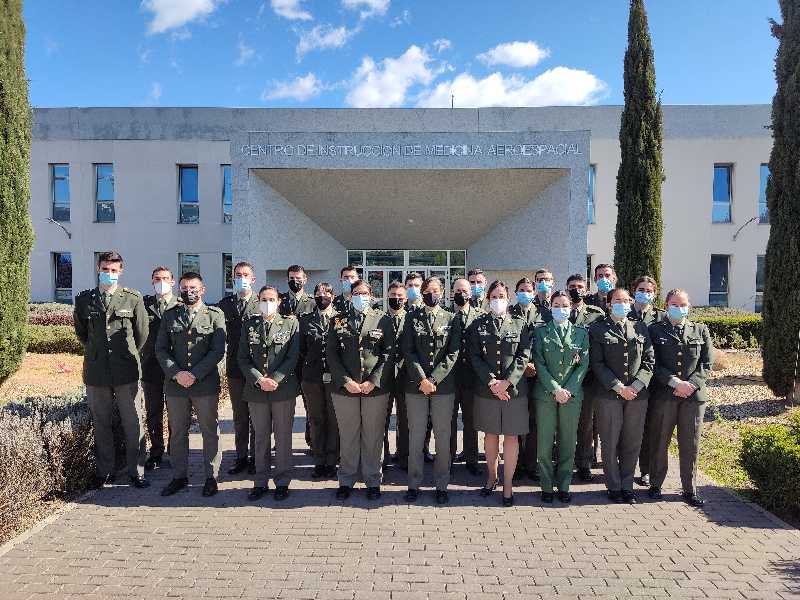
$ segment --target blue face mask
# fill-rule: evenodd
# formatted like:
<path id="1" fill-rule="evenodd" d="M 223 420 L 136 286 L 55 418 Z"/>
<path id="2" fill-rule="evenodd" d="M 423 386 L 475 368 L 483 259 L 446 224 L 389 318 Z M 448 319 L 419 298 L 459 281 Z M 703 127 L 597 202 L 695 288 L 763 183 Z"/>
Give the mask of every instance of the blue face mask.
<path id="1" fill-rule="evenodd" d="M 558 307 L 553 307 L 551 311 L 553 319 L 558 323 L 562 323 L 568 319 L 571 311 L 570 308 Z"/>
<path id="2" fill-rule="evenodd" d="M 355 310 L 359 312 L 363 312 L 369 308 L 371 304 L 370 297 L 366 295 L 357 295 L 352 297 L 352 302 Z"/>
<path id="3" fill-rule="evenodd" d="M 619 318 L 622 318 L 628 315 L 630 311 L 630 303 L 613 303 L 611 306 L 611 311 L 613 315 Z"/>
<path id="4" fill-rule="evenodd" d="M 613 289 L 614 285 L 609 278 L 602 278 L 597 280 L 596 284 L 599 291 L 603 293 L 607 293 Z"/>
<path id="5" fill-rule="evenodd" d="M 119 274 L 115 273 L 110 273 L 102 271 L 99 274 L 99 283 L 104 286 L 111 286 L 117 283 L 119 278 Z"/>
<path id="6" fill-rule="evenodd" d="M 481 296 L 484 292 L 485 290 L 484 286 L 475 284 L 471 286 L 471 292 L 473 297 L 477 297 Z"/>
<path id="7" fill-rule="evenodd" d="M 654 298 L 654 294 L 640 291 L 635 291 L 635 302 L 642 305 L 653 303 L 652 302 Z"/>
<path id="8" fill-rule="evenodd" d="M 552 289 L 552 285 L 548 283 L 548 282 L 544 280 L 537 281 L 536 288 L 537 292 L 545 294 L 549 294 Z"/>
<path id="9" fill-rule="evenodd" d="M 411 286 L 406 289 L 408 301 L 414 302 L 420 298 L 420 291 L 418 287 Z"/>
<path id="10" fill-rule="evenodd" d="M 251 282 L 249 279 L 241 277 L 235 277 L 234 280 L 234 288 L 237 293 L 240 292 L 251 289 Z"/>
<path id="11" fill-rule="evenodd" d="M 350 293 L 352 284 L 349 280 L 342 280 L 341 287 L 342 287 L 342 291 L 345 295 L 346 294 Z"/>
<path id="12" fill-rule="evenodd" d="M 516 293 L 517 302 L 522 305 L 527 305 L 532 302 L 534 295 L 532 292 L 518 291 Z"/>
<path id="13" fill-rule="evenodd" d="M 680 306 L 670 305 L 667 307 L 669 318 L 674 321 L 678 321 L 682 320 L 688 316 L 689 312 L 689 306 Z"/>

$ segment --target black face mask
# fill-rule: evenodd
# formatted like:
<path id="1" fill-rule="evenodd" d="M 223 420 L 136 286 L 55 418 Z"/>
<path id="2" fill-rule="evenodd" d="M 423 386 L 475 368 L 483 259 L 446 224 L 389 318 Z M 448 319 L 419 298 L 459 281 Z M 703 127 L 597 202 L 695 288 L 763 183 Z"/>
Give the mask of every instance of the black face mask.
<path id="1" fill-rule="evenodd" d="M 390 308 L 395 311 L 399 310 L 404 307 L 405 302 L 402 298 L 392 297 L 388 299 L 388 303 Z"/>
<path id="2" fill-rule="evenodd" d="M 584 293 L 580 290 L 572 288 L 568 290 L 570 298 L 573 303 L 577 303 L 581 301 L 584 297 Z"/>
<path id="3" fill-rule="evenodd" d="M 329 296 L 315 296 L 314 299 L 316 305 L 320 310 L 324 310 L 331 304 L 332 300 Z"/>
<path id="4" fill-rule="evenodd" d="M 429 307 L 434 307 L 438 305 L 440 298 L 434 296 L 431 292 L 426 292 L 422 294 L 424 304 Z"/>
<path id="5" fill-rule="evenodd" d="M 300 291 L 303 287 L 303 283 L 299 281 L 292 279 L 291 278 L 288 282 L 288 286 L 290 290 L 294 293 L 296 293 Z"/>
<path id="6" fill-rule="evenodd" d="M 456 305 L 462 307 L 467 304 L 469 300 L 466 295 L 462 292 L 455 292 L 453 296 L 453 300 Z"/>
<path id="7" fill-rule="evenodd" d="M 181 298 L 184 304 L 191 306 L 197 303 L 200 299 L 200 295 L 195 291 L 181 291 Z"/>

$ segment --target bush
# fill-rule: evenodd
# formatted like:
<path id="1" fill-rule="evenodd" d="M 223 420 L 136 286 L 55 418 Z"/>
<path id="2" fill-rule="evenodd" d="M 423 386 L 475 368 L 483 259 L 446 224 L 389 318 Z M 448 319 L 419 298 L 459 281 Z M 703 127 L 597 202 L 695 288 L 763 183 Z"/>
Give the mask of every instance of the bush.
<path id="1" fill-rule="evenodd" d="M 787 511 L 796 514 L 800 508 L 800 445 L 798 435 L 800 431 L 800 421 L 795 413 L 791 427 L 778 424 L 745 427 L 742 431 L 742 449 L 740 455 L 740 462 L 758 491 L 762 505 L 770 510 Z"/>
<path id="2" fill-rule="evenodd" d="M 693 314 L 692 319 L 696 321 L 707 325 L 715 347 L 723 349 L 739 349 L 758 348 L 762 337 L 762 320 L 760 316 L 751 313 L 746 315 L 738 316 L 700 316 Z"/>
<path id="3" fill-rule="evenodd" d="M 708 317 L 752 317 L 757 313 L 738 308 L 714 306 L 692 306 L 691 311 L 693 318 Z"/>
<path id="4" fill-rule="evenodd" d="M 67 325 L 71 326 L 74 324 L 73 313 L 73 309 L 71 305 L 55 303 L 42 303 L 40 304 L 29 304 L 28 323 L 38 325 Z"/>
<path id="5" fill-rule="evenodd" d="M 83 347 L 76 335 L 72 326 L 60 325 L 28 325 L 28 343 L 27 352 L 44 354 L 55 353 L 60 353 L 83 354 Z"/>

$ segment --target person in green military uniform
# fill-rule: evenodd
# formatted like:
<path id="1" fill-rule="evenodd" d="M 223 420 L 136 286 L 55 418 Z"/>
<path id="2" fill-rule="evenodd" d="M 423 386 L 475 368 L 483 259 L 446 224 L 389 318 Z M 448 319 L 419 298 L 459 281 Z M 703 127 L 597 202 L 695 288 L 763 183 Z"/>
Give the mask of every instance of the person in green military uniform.
<path id="1" fill-rule="evenodd" d="M 688 320 L 690 305 L 688 294 L 679 288 L 668 291 L 666 299 L 668 319 L 652 323 L 649 329 L 655 352 L 655 368 L 651 401 L 654 411 L 651 427 L 651 455 L 650 470 L 652 478 L 649 494 L 652 499 L 662 499 L 661 489 L 667 474 L 669 446 L 676 426 L 683 499 L 689 504 L 696 507 L 703 506 L 704 500 L 697 495 L 696 484 L 697 463 L 700 439 L 705 407 L 708 400 L 706 381 L 712 367 L 713 347 L 707 325 Z"/>
<path id="2" fill-rule="evenodd" d="M 340 271 L 340 275 L 341 293 L 334 298 L 333 303 L 335 313 L 343 313 L 348 311 L 352 301 L 352 296 L 351 292 L 353 283 L 359 279 L 357 268 L 351 265 L 343 267 Z"/>
<path id="3" fill-rule="evenodd" d="M 577 436 L 576 458 L 577 478 L 584 482 L 591 482 L 593 478 L 591 469 L 596 459 L 599 446 L 599 437 L 597 430 L 594 406 L 593 375 L 590 368 L 583 379 L 582 401 Z M 587 279 L 581 274 L 573 274 L 567 280 L 566 286 L 571 302 L 569 321 L 574 325 L 588 328 L 595 321 L 605 318 L 604 310 L 583 301 L 588 287 Z"/>
<path id="4" fill-rule="evenodd" d="M 338 426 L 331 396 L 332 380 L 327 361 L 327 346 L 329 330 L 334 314 L 332 302 L 334 296 L 332 288 L 327 282 L 317 283 L 314 289 L 315 308 L 312 312 L 299 315 L 300 359 L 302 380 L 301 384 L 307 408 L 307 419 L 311 424 L 310 430 L 312 437 L 311 449 L 314 461 L 313 478 L 328 477 L 335 477 L 339 451 L 339 441 Z"/>
<path id="5" fill-rule="evenodd" d="M 188 485 L 189 430 L 192 410 L 196 413 L 202 437 L 205 481 L 202 494 L 207 497 L 217 493 L 217 479 L 221 457 L 218 446 L 219 437 L 218 408 L 220 388 L 219 364 L 225 355 L 225 315 L 219 307 L 205 305 L 202 299 L 205 292 L 202 278 L 198 273 L 188 272 L 182 275 L 179 282 L 182 302 L 167 311 L 163 316 L 156 343 L 155 351 L 165 375 L 165 386 L 170 434 L 170 455 L 174 477 L 161 492 L 164 497 L 174 494 Z"/>
<path id="6" fill-rule="evenodd" d="M 388 464 L 391 458 L 389 444 L 389 431 L 391 414 L 394 406 L 396 411 L 396 429 L 395 440 L 396 452 L 394 456 L 394 462 L 403 470 L 408 470 L 408 434 L 408 422 L 405 398 L 405 374 L 404 363 L 399 343 L 394 346 L 395 353 L 392 359 L 392 368 L 387 370 L 385 377 L 385 389 L 388 395 L 387 414 L 384 435 L 384 469 Z M 388 307 L 386 313 L 392 320 L 395 339 L 399 340 L 402 333 L 407 312 L 405 308 L 407 299 L 406 287 L 399 281 L 394 281 L 389 284 L 387 295 Z"/>
<path id="7" fill-rule="evenodd" d="M 83 375 L 88 405 L 92 415 L 95 440 L 96 474 L 91 484 L 95 488 L 114 482 L 114 443 L 112 427 L 113 409 L 115 402 L 120 415 L 126 443 L 126 457 L 128 474 L 132 485 L 138 488 L 148 487 L 149 483 L 144 477 L 146 446 L 144 430 L 144 409 L 139 382 L 142 373 L 140 353 L 145 345 L 148 333 L 148 320 L 142 297 L 138 291 L 117 285 L 124 268 L 123 258 L 117 252 L 104 252 L 99 255 L 97 264 L 98 286 L 76 295 L 73 315 L 75 332 L 84 348 Z"/>
<path id="8" fill-rule="evenodd" d="M 478 465 L 479 457 L 478 433 L 475 428 L 474 413 L 476 377 L 469 358 L 467 344 L 467 332 L 477 317 L 486 313 L 479 307 L 473 307 L 470 302 L 471 292 L 469 281 L 464 278 L 457 278 L 451 285 L 452 300 L 451 311 L 459 318 L 462 332 L 458 359 L 453 369 L 454 395 L 454 408 L 451 425 L 450 452 L 455 458 L 454 462 L 464 462 L 467 472 L 476 477 L 479 473 Z M 462 439 L 463 451 L 457 456 L 457 421 L 459 408 L 461 412 L 463 425 Z"/>
<path id="9" fill-rule="evenodd" d="M 440 306 L 443 293 L 441 280 L 437 277 L 429 277 L 422 284 L 421 291 L 424 308 L 409 313 L 406 318 L 400 343 L 406 369 L 406 401 L 409 429 L 409 448 L 408 489 L 404 499 L 408 502 L 416 502 L 424 474 L 424 461 L 423 450 L 429 419 L 432 424 L 436 442 L 436 452 L 433 470 L 437 503 L 442 504 L 449 502 L 447 488 L 449 483 L 451 462 L 450 447 L 451 425 L 454 401 L 454 387 L 452 374 L 461 346 L 460 319 Z"/>
<path id="10" fill-rule="evenodd" d="M 491 495 L 497 485 L 500 436 L 503 435 L 503 506 L 513 506 L 513 477 L 519 453 L 519 436 L 527 434 L 529 425 L 527 394 L 528 380 L 523 376 L 530 359 L 531 342 L 530 329 L 526 321 L 508 314 L 508 287 L 503 281 L 493 281 L 488 290 L 491 313 L 478 316 L 468 331 L 468 347 L 471 362 L 478 379 L 476 389 L 475 428 L 484 432 L 487 466 L 487 481 L 480 493 L 483 497 Z"/>
<path id="11" fill-rule="evenodd" d="M 558 491 L 558 498 L 563 504 L 572 501 L 569 489 L 572 477 L 583 391 L 582 381 L 589 367 L 589 336 L 586 328 L 570 323 L 571 302 L 567 292 L 557 290 L 548 302 L 553 320 L 534 328 L 533 358 L 537 373 L 534 388 L 537 415 L 539 468 L 543 502 L 552 504 L 554 484 Z M 553 444 L 557 436 L 558 464 L 554 472 L 552 457 Z"/>
<path id="12" fill-rule="evenodd" d="M 407 273 L 404 280 L 404 284 L 406 292 L 406 312 L 411 313 L 423 309 L 424 305 L 422 299 L 421 289 L 423 282 L 423 277 L 419 272 L 412 271 Z M 424 442 L 423 455 L 425 463 L 434 463 L 434 458 L 430 451 L 430 443 L 432 431 L 432 423 L 429 418 Z M 401 416 L 405 421 L 402 427 L 405 431 L 408 431 L 407 413 L 405 405 Z M 407 456 L 403 464 L 407 466 L 408 462 Z M 403 355 L 398 347 L 399 356 Z"/>
<path id="13" fill-rule="evenodd" d="M 335 498 L 342 500 L 349 498 L 353 486 L 361 475 L 367 487 L 367 500 L 377 500 L 381 494 L 383 434 L 388 402 L 385 371 L 392 368 L 392 358 L 395 354 L 395 337 L 391 318 L 380 310 L 372 308 L 372 289 L 366 281 L 356 280 L 351 286 L 352 300 L 351 307 L 345 313 L 337 313 L 330 328 L 326 352 L 334 389 L 332 396 L 339 430 L 340 446 L 339 487 Z"/>
<path id="14" fill-rule="evenodd" d="M 254 267 L 249 262 L 239 262 L 233 267 L 233 287 L 235 293 L 226 296 L 216 304 L 224 312 L 226 333 L 226 350 L 225 370 L 228 382 L 233 418 L 236 459 L 233 465 L 228 470 L 228 474 L 233 475 L 238 474 L 247 469 L 253 474 L 255 470 L 254 447 L 254 435 L 249 412 L 249 405 L 243 398 L 245 379 L 237 361 L 237 352 L 243 324 L 254 314 L 258 314 L 258 298 L 253 287 L 256 281 Z"/>
<path id="15" fill-rule="evenodd" d="M 658 286 L 656 280 L 644 274 L 635 280 L 630 288 L 634 296 L 634 303 L 628 317 L 630 319 L 639 320 L 649 327 L 652 323 L 666 318 L 666 312 L 653 305 L 658 293 Z M 648 408 L 646 416 L 642 443 L 639 458 L 640 477 L 637 482 L 644 487 L 649 487 L 650 483 L 649 474 L 650 452 L 650 435 L 652 419 L 652 403 L 648 403 Z"/>
<path id="16" fill-rule="evenodd" d="M 299 384 L 296 371 L 300 352 L 300 340 L 298 319 L 292 315 L 285 317 L 278 315 L 279 299 L 278 290 L 271 286 L 263 286 L 258 294 L 260 314 L 251 316 L 242 328 L 237 355 L 239 366 L 246 379 L 243 399 L 248 402 L 255 432 L 256 444 L 255 452 L 256 466 L 254 486 L 247 496 L 250 501 L 257 501 L 267 492 L 270 475 L 275 483 L 274 500 L 281 501 L 288 497 L 292 456 L 292 433 L 296 399 L 299 392 Z M 275 438 L 275 464 L 271 465 L 270 445 L 273 433 Z"/>
<path id="17" fill-rule="evenodd" d="M 143 300 L 149 324 L 149 331 L 146 343 L 141 352 L 142 362 L 142 386 L 144 394 L 147 431 L 151 445 L 149 455 L 145 465 L 145 471 L 161 467 L 164 450 L 164 437 L 163 424 L 165 404 L 164 385 L 164 373 L 155 355 L 155 344 L 163 315 L 180 300 L 173 292 L 174 278 L 172 273 L 167 267 L 159 266 L 152 271 L 151 277 L 155 294 L 144 296 Z"/>
<path id="18" fill-rule="evenodd" d="M 590 325 L 590 363 L 595 379 L 595 394 L 597 419 L 601 442 L 602 459 L 609 499 L 614 502 L 626 502 L 632 504 L 636 502 L 633 490 L 633 479 L 640 449 L 648 400 L 648 385 L 652 376 L 654 361 L 653 349 L 647 327 L 641 322 L 628 319 L 632 301 L 630 294 L 625 288 L 616 288 L 608 293 L 609 314 L 605 319 L 596 321 Z"/>
<path id="19" fill-rule="evenodd" d="M 287 269 L 287 275 L 288 291 L 280 295 L 280 301 L 279 312 L 281 316 L 285 316 L 293 315 L 299 318 L 301 315 L 310 313 L 315 310 L 315 305 L 314 298 L 307 294 L 305 290 L 305 285 L 307 281 L 307 275 L 303 266 L 299 265 L 290 265 Z"/>

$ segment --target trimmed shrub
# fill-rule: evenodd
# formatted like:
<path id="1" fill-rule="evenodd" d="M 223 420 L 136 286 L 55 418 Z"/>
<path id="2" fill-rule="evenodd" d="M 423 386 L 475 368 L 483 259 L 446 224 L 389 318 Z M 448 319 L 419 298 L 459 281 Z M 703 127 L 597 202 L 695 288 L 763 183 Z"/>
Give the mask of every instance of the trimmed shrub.
<path id="1" fill-rule="evenodd" d="M 55 303 L 43 303 L 39 304 L 29 304 L 28 323 L 38 325 L 67 325 L 71 326 L 74 324 L 73 313 L 73 309 L 71 305 Z"/>
<path id="2" fill-rule="evenodd" d="M 753 312 L 738 308 L 713 306 L 691 306 L 691 319 L 698 319 L 701 317 L 751 317 L 757 314 Z"/>
<path id="3" fill-rule="evenodd" d="M 83 354 L 83 347 L 76 335 L 72 326 L 62 325 L 28 325 L 28 344 L 27 348 L 28 352 L 44 354 L 55 353 L 60 353 Z"/>
<path id="4" fill-rule="evenodd" d="M 788 427 L 778 424 L 757 427 L 753 426 L 743 428 L 741 436 L 742 444 L 740 463 L 758 490 L 762 505 L 771 510 L 788 511 L 796 514 L 800 508 L 800 445 L 798 438 L 800 423 L 795 415 L 792 426 Z"/>
<path id="5" fill-rule="evenodd" d="M 758 348 L 762 337 L 762 320 L 760 316 L 752 314 L 742 316 L 728 316 L 710 317 L 693 315 L 691 319 L 707 325 L 715 347 L 723 349 L 739 349 Z"/>

